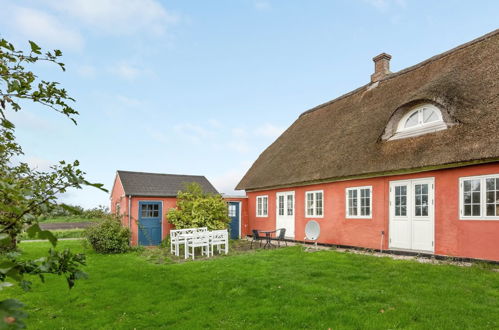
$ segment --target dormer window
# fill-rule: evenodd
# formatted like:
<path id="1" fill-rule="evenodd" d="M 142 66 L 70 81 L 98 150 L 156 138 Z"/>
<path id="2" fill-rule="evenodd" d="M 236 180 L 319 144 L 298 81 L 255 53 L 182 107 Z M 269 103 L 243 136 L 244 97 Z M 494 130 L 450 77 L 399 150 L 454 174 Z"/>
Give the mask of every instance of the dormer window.
<path id="1" fill-rule="evenodd" d="M 443 120 L 440 110 L 435 106 L 431 104 L 424 104 L 413 109 L 406 113 L 400 120 L 395 134 L 389 139 L 391 140 L 417 136 L 442 130 L 447 128 L 447 126 Z"/>

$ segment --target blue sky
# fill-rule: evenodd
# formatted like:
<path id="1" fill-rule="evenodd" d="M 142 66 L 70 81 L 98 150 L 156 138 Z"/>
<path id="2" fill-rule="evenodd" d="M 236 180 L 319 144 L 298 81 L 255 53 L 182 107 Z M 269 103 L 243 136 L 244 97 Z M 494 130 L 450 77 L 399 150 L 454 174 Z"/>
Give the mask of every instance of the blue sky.
<path id="1" fill-rule="evenodd" d="M 392 54 L 391 69 L 397 71 L 496 29 L 498 24 L 499 1 L 420 1 L 398 0 L 304 1 L 280 0 L 170 1 L 148 0 L 66 0 L 0 1 L 0 35 L 21 47 L 27 46 L 27 39 L 34 40 L 43 47 L 62 49 L 68 71 L 60 73 L 55 66 L 41 65 L 36 71 L 45 79 L 60 81 L 77 100 L 75 107 L 80 113 L 77 126 L 54 112 L 28 104 L 22 112 L 9 115 L 17 126 L 16 133 L 26 153 L 25 161 L 42 170 L 59 160 L 79 160 L 90 181 L 103 183 L 110 189 L 117 169 L 169 173 L 206 175 L 221 192 L 234 193 L 233 188 L 258 155 L 304 111 L 367 83 L 373 70 L 372 57 L 382 52 Z M 90 207 L 109 204 L 108 194 L 89 188 L 79 191 L 72 191 L 60 198 L 65 202 Z"/>

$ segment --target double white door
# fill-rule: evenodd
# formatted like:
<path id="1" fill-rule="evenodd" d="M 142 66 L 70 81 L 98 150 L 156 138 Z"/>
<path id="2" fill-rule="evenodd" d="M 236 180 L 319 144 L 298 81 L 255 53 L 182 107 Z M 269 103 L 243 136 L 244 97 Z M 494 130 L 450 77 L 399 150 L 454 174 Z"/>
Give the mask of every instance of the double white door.
<path id="1" fill-rule="evenodd" d="M 295 196 L 294 191 L 289 191 L 287 192 L 282 192 L 276 193 L 276 229 L 282 228 L 286 229 L 285 237 L 294 239 L 295 235 Z"/>
<path id="2" fill-rule="evenodd" d="M 434 178 L 421 179 L 398 181 L 394 181 L 390 182 L 390 210 L 389 233 L 389 248 L 394 249 L 410 250 L 428 252 L 434 252 Z"/>

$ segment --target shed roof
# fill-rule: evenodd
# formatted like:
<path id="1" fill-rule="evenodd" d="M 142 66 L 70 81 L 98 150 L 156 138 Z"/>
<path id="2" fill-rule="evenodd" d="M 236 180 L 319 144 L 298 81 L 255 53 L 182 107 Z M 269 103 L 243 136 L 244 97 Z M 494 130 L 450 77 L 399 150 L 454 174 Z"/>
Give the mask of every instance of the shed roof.
<path id="1" fill-rule="evenodd" d="M 219 194 L 218 192 L 210 182 L 204 176 L 151 173 L 126 171 L 118 170 L 117 172 L 122 184 L 126 195 L 136 196 L 163 197 L 176 197 L 178 192 L 185 189 L 185 184 L 194 182 L 199 183 L 205 193 Z"/>
<path id="2" fill-rule="evenodd" d="M 499 29 L 486 35 L 401 71 L 389 74 L 377 83 L 368 84 L 342 96 L 305 112 L 272 144 L 261 154 L 235 189 L 258 190 L 372 176 L 386 175 L 403 171 L 416 171 L 442 167 L 460 166 L 465 163 L 499 161 L 499 77 Z M 399 115 L 397 111 L 409 105 L 423 102 L 436 104 L 451 117 L 455 124 L 445 130 L 410 138 L 385 141 L 382 137 L 390 120 Z"/>

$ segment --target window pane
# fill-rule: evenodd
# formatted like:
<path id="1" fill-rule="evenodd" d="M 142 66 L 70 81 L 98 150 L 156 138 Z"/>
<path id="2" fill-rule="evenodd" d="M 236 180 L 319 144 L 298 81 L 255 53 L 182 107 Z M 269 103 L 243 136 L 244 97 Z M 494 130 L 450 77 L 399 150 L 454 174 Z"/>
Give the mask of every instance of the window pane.
<path id="1" fill-rule="evenodd" d="M 465 180 L 463 183 L 463 188 L 465 192 L 471 191 L 471 180 Z"/>
<path id="2" fill-rule="evenodd" d="M 278 198 L 278 214 L 282 216 L 283 214 L 284 216 L 284 196 L 280 195 Z"/>
<path id="3" fill-rule="evenodd" d="M 486 215 L 489 216 L 493 216 L 497 215 L 495 213 L 495 205 L 493 204 L 487 204 L 486 209 Z"/>
<path id="4" fill-rule="evenodd" d="M 423 123 L 427 123 L 436 121 L 439 119 L 437 114 L 436 114 L 434 110 L 425 108 L 424 110 L 423 108 Z"/>
<path id="5" fill-rule="evenodd" d="M 317 192 L 315 198 L 316 196 L 316 215 L 318 216 L 322 216 L 323 212 L 323 196 L 322 192 Z"/>
<path id="6" fill-rule="evenodd" d="M 464 215 L 467 216 L 471 216 L 471 205 L 465 205 L 464 208 Z"/>
<path id="7" fill-rule="evenodd" d="M 416 206 L 415 209 L 415 215 L 417 216 L 421 216 L 421 206 Z"/>
<path id="8" fill-rule="evenodd" d="M 293 202 L 294 196 L 292 195 L 287 195 L 287 214 L 288 216 L 292 216 L 294 212 L 293 205 L 294 207 Z"/>
<path id="9" fill-rule="evenodd" d="M 469 192 L 465 192 L 464 195 L 464 203 L 466 204 L 470 204 L 471 202 L 471 193 Z"/>
<path id="10" fill-rule="evenodd" d="M 495 190 L 495 179 L 486 179 L 486 187 L 487 191 Z"/>
<path id="11" fill-rule="evenodd" d="M 418 125 L 419 117 L 419 111 L 416 111 L 408 118 L 404 126 L 406 128 L 408 128 L 413 127 Z"/>
<path id="12" fill-rule="evenodd" d="M 472 215 L 475 216 L 480 216 L 480 205 L 473 205 L 472 208 Z"/>

